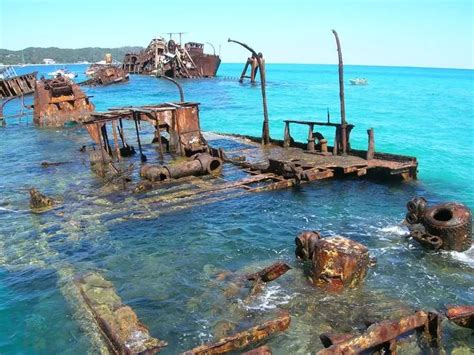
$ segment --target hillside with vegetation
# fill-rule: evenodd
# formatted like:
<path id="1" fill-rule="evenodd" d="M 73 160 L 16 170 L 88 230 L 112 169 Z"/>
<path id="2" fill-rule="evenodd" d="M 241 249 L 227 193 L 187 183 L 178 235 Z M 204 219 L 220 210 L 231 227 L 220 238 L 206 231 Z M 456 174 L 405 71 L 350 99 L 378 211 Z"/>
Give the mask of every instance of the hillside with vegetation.
<path id="1" fill-rule="evenodd" d="M 57 63 L 95 62 L 102 60 L 106 53 L 111 53 L 114 60 L 122 61 L 124 54 L 130 52 L 136 52 L 142 50 L 142 47 L 101 48 L 95 47 L 91 47 L 75 49 L 68 49 L 53 47 L 46 48 L 30 47 L 22 50 L 15 51 L 4 49 L 0 49 L 0 63 L 7 64 L 20 64 L 25 63 L 38 64 L 42 64 L 44 59 L 52 59 Z"/>

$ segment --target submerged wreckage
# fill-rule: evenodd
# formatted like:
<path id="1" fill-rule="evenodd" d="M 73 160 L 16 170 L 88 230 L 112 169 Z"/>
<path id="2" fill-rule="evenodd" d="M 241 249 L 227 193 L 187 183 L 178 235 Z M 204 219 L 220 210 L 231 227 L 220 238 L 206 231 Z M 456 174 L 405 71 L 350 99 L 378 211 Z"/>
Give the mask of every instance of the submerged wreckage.
<path id="1" fill-rule="evenodd" d="M 34 100 L 34 110 L 33 117 L 35 124 L 42 126 L 62 126 L 68 122 L 80 122 L 89 117 L 90 112 L 94 110 L 95 106 L 89 101 L 89 97 L 85 95 L 78 85 L 71 80 L 63 76 L 59 76 L 53 79 L 42 79 L 36 82 Z"/>
<path id="2" fill-rule="evenodd" d="M 12 66 L 7 66 L 0 69 L 0 99 L 7 98 L 11 98 L 15 97 L 30 94 L 34 92 L 37 72 L 27 73 L 29 74 L 17 75 L 17 74 Z"/>
<path id="3" fill-rule="evenodd" d="M 224 135 L 205 136 L 201 133 L 198 103 L 184 101 L 183 94 L 178 102 L 111 108 L 104 112 L 97 112 L 77 86 L 65 78 L 38 81 L 35 99 L 35 123 L 64 124 L 64 118 L 72 107 L 82 113 L 73 119 L 83 123 L 93 142 L 89 150 L 91 167 L 110 182 L 115 182 L 117 177 L 124 188 L 139 195 L 140 204 L 150 206 L 144 210 L 133 205 L 127 207 L 127 220 L 156 218 L 162 212 L 172 211 L 174 207 L 186 208 L 253 193 L 290 187 L 323 179 L 341 178 L 346 176 L 404 180 L 417 179 L 417 160 L 413 157 L 375 152 L 374 130 L 369 128 L 367 150 L 356 150 L 351 147 L 350 135 L 355 126 L 346 122 L 340 44 L 335 32 L 339 55 L 341 121 L 284 120 L 283 140 L 270 139 L 265 90 L 265 68 L 262 56 L 251 50 L 253 80 L 258 66 L 260 72 L 264 107 L 262 138 Z M 112 353 L 154 353 L 167 345 L 166 341 L 152 337 L 131 308 L 123 304 L 112 285 L 99 274 L 92 273 L 76 277 L 74 283 Z M 321 237 L 318 232 L 305 231 L 296 238 L 296 257 L 301 261 L 300 266 L 307 262 L 311 263 L 310 274 L 311 284 L 328 292 L 337 292 L 361 286 L 369 270 L 375 263 L 366 246 L 342 236 Z M 339 334 L 321 334 L 320 338 L 325 348 L 320 354 L 373 352 L 378 351 L 394 352 L 400 339 L 410 332 L 421 333 L 426 346 L 436 348 L 440 343 L 441 314 L 421 310 L 398 320 L 388 320 L 371 324 L 363 333 Z M 130 54 L 123 63 L 128 72 L 164 74 L 169 77 L 185 77 L 206 76 L 191 54 L 193 46 L 188 44 L 183 48 L 155 39 L 147 50 L 134 58 Z M 266 338 L 289 328 L 291 315 L 284 310 L 278 317 L 189 350 L 186 354 L 206 354 L 230 352 L 256 346 L 248 354 L 270 354 L 269 346 L 260 346 Z M 409 202 L 407 219 L 412 225 L 421 224 L 429 217 L 446 222 L 446 208 L 455 216 L 463 212 L 462 234 L 455 239 L 450 230 L 437 233 L 425 222 L 423 238 L 435 237 L 436 246 L 461 245 L 462 249 L 471 243 L 471 213 L 455 205 L 425 209 L 427 201 L 417 200 Z M 278 262 L 260 271 L 235 277 L 224 272 L 219 278 L 231 278 L 235 287 L 251 284 L 244 303 L 262 291 L 268 283 L 285 274 L 292 267 L 282 262 Z M 472 306 L 456 306 L 447 309 L 447 318 L 460 326 L 472 328 L 474 313 Z M 54 202 L 36 191 L 31 191 L 32 207 L 51 207 Z M 307 128 L 307 139 L 300 143 L 290 134 L 295 126 Z M 125 165 L 133 168 L 139 165 L 130 176 L 139 177 L 141 181 L 131 185 L 132 177 L 126 176 Z M 332 146 L 327 137 L 317 130 L 321 128 L 334 129 Z M 141 132 L 148 130 L 152 137 L 151 143 L 143 143 Z M 134 135 L 139 157 L 132 159 L 137 152 L 127 135 L 131 130 Z M 114 211 L 108 222 L 121 217 Z"/>
<path id="4" fill-rule="evenodd" d="M 104 60 L 100 62 L 92 64 L 86 71 L 86 75 L 91 78 L 83 82 L 79 83 L 79 85 L 100 86 L 105 86 L 118 83 L 127 82 L 129 79 L 129 74 L 122 68 L 121 63 L 113 60 L 111 54 L 106 54 Z"/>
<path id="5" fill-rule="evenodd" d="M 150 43 L 146 49 L 139 53 L 130 53 L 126 54 L 123 60 L 123 68 L 126 72 L 136 74 L 162 75 L 175 78 L 191 78 L 214 77 L 216 74 L 221 62 L 219 55 L 204 53 L 204 43 L 188 42 L 183 46 L 171 39 L 167 41 L 162 38 L 155 38 Z"/>

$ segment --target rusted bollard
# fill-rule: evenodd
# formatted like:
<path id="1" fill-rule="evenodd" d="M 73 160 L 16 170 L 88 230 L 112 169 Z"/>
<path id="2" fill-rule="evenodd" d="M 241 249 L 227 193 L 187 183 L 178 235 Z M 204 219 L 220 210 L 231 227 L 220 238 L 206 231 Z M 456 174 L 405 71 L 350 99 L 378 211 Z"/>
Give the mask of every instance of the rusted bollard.
<path id="1" fill-rule="evenodd" d="M 470 248 L 472 244 L 472 214 L 469 208 L 462 204 L 454 202 L 445 203 L 437 205 L 431 207 L 427 207 L 427 203 L 425 199 L 421 197 L 415 197 L 407 203 L 408 212 L 405 219 L 408 225 L 410 231 L 410 235 L 417 241 L 424 246 L 433 249 L 454 250 L 460 252 L 464 251 Z"/>
<path id="2" fill-rule="evenodd" d="M 325 238 L 321 238 L 319 232 L 309 232 L 307 231 L 302 233 L 295 239 L 296 247 L 295 255 L 302 260 L 311 260 L 312 264 L 311 271 L 311 278 L 314 285 L 322 287 L 326 287 L 330 290 L 338 290 L 348 287 L 356 287 L 364 279 L 371 262 L 367 248 L 361 244 L 341 236 L 337 236 Z"/>

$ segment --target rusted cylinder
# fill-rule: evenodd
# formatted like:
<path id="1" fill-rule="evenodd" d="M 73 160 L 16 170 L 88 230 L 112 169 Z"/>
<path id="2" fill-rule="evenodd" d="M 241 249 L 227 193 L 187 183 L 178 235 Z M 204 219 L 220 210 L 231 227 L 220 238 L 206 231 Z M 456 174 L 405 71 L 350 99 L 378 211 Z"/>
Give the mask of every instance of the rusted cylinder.
<path id="1" fill-rule="evenodd" d="M 370 265 L 370 260 L 368 250 L 365 246 L 342 236 L 336 236 L 332 237 L 320 239 L 315 242 L 312 260 L 312 267 L 311 272 L 312 280 L 315 285 L 325 287 L 336 290 L 348 287 L 355 287 L 363 281 Z"/>
<path id="2" fill-rule="evenodd" d="M 462 204 L 453 202 L 438 205 L 428 208 L 424 211 L 421 222 L 425 228 L 427 233 L 431 235 L 440 237 L 443 241 L 441 249 L 450 250 L 454 250 L 459 252 L 464 251 L 470 248 L 472 244 L 472 214 L 469 208 Z"/>
<path id="3" fill-rule="evenodd" d="M 222 163 L 219 159 L 212 156 L 208 154 L 196 154 L 193 160 L 173 165 L 164 166 L 169 171 L 169 176 L 174 179 L 193 175 L 200 175 L 215 174 L 219 173 L 222 167 Z"/>
<path id="4" fill-rule="evenodd" d="M 105 53 L 105 59 L 104 57 L 106 64 L 112 64 L 112 55 L 111 53 L 107 53 L 106 55 Z"/>
<path id="5" fill-rule="evenodd" d="M 195 176 L 211 174 L 218 174 L 222 168 L 222 161 L 206 153 L 204 154 L 196 154 L 193 160 L 188 161 L 171 165 L 162 166 L 160 165 L 144 165 L 139 172 L 141 177 L 151 181 L 162 181 L 170 179 L 176 179 L 188 176 Z"/>

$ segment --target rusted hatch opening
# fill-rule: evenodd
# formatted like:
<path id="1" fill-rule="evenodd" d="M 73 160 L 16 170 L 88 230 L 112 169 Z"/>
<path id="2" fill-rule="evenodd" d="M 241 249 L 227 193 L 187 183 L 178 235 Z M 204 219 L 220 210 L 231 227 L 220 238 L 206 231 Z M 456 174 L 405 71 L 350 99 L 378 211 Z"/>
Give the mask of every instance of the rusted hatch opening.
<path id="1" fill-rule="evenodd" d="M 452 219 L 453 217 L 453 216 L 452 212 L 448 209 L 440 209 L 434 214 L 433 218 L 436 220 L 446 222 Z"/>
<path id="2" fill-rule="evenodd" d="M 212 172 L 216 171 L 220 169 L 222 164 L 220 160 L 218 159 L 213 159 L 210 164 L 209 168 L 211 172 Z"/>

